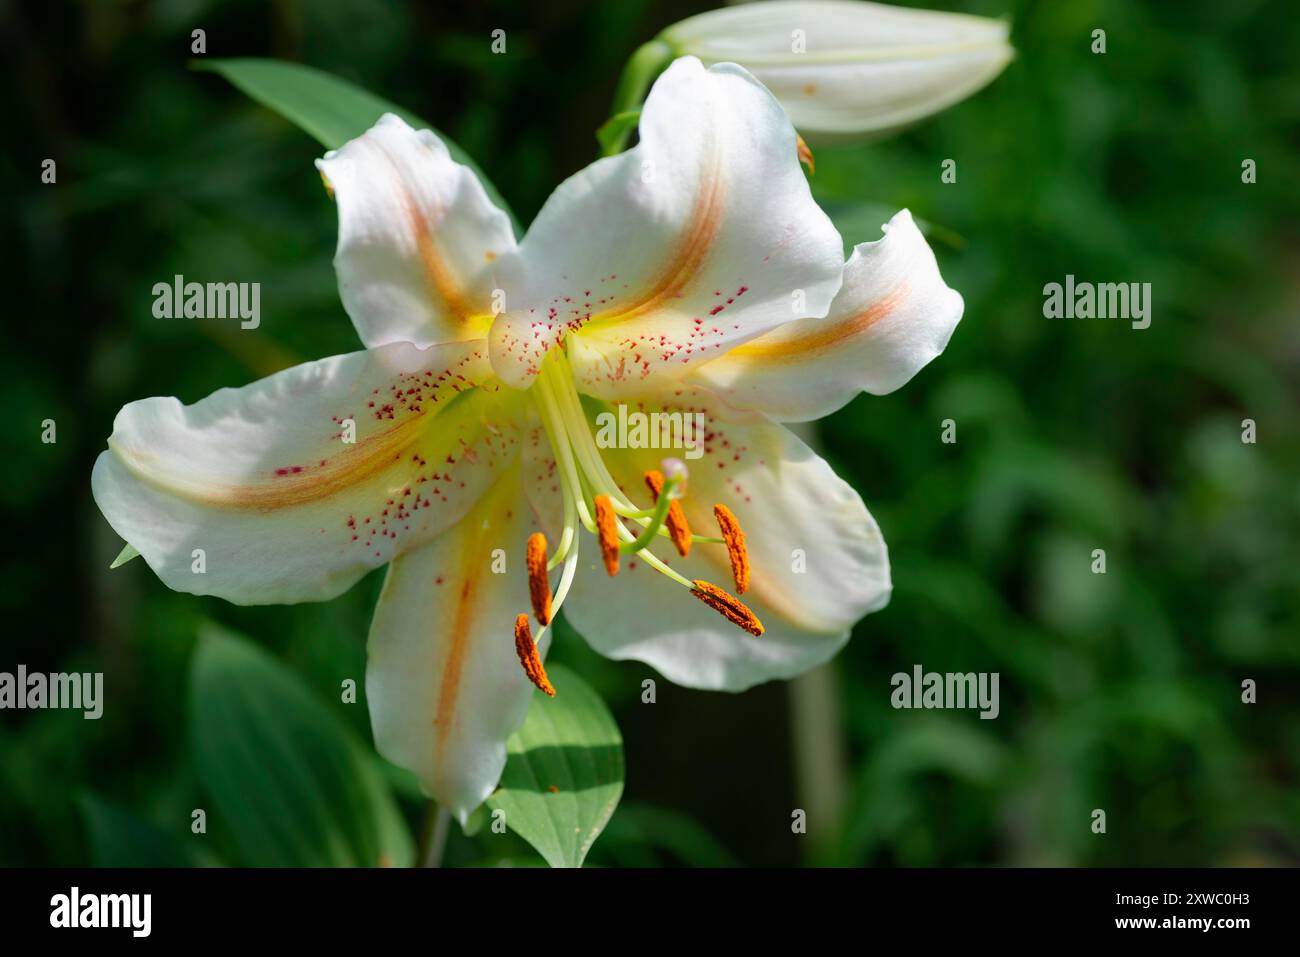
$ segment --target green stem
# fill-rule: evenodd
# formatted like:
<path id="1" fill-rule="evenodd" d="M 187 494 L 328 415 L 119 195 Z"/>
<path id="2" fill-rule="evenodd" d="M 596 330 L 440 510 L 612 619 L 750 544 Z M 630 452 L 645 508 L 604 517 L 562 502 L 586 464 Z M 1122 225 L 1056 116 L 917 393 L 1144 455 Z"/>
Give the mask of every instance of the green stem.
<path id="1" fill-rule="evenodd" d="M 838 864 L 850 786 L 848 752 L 844 729 L 844 701 L 836 663 L 832 660 L 793 679 L 788 685 L 797 797 L 808 816 L 808 840 L 804 859 L 811 864 Z M 815 450 L 819 444 L 815 423 L 795 425 L 795 433 Z"/>
<path id="2" fill-rule="evenodd" d="M 420 867 L 433 868 L 440 867 L 450 827 L 450 813 L 431 800 L 427 805 L 420 836 L 417 860 Z"/>
<path id="3" fill-rule="evenodd" d="M 676 49 L 664 40 L 656 38 L 644 44 L 635 51 L 626 64 L 618 82 L 610 112 L 610 117 L 638 110 L 651 84 L 676 56 Z M 603 148 L 604 155 L 615 155 L 624 149 L 632 127 L 627 127 Z"/>

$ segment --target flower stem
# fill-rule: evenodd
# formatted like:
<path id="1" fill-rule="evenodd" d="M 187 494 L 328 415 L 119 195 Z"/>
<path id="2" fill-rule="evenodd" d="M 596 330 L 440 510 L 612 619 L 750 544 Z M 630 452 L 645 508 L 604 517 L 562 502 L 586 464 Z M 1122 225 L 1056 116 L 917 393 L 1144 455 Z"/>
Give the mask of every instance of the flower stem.
<path id="1" fill-rule="evenodd" d="M 418 856 L 419 866 L 427 868 L 440 868 L 450 827 L 450 813 L 431 800 L 427 805 L 421 831 Z"/>
<path id="2" fill-rule="evenodd" d="M 804 857 L 808 864 L 836 863 L 835 852 L 841 840 L 848 787 L 846 751 L 843 729 L 843 704 L 835 662 L 831 661 L 791 679 L 788 686 L 795 769 L 796 795 L 808 817 L 809 835 Z"/>
<path id="3" fill-rule="evenodd" d="M 794 678 L 787 686 L 789 697 L 797 798 L 808 814 L 809 834 L 804 856 L 806 863 L 819 865 L 840 863 L 837 852 L 841 846 L 849 788 L 848 749 L 844 731 L 844 702 L 836 660 L 832 660 Z M 820 445 L 815 423 L 795 424 L 792 430 L 814 450 Z"/>

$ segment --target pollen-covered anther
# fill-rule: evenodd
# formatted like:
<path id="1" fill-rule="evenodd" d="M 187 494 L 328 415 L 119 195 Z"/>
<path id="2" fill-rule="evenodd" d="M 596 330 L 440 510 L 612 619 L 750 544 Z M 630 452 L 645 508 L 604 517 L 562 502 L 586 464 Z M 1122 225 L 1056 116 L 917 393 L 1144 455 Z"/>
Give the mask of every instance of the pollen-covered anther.
<path id="1" fill-rule="evenodd" d="M 764 626 L 754 613 L 742 602 L 722 589 L 704 580 L 694 580 L 691 593 L 742 629 L 757 637 L 764 633 Z"/>
<path id="2" fill-rule="evenodd" d="M 594 498 L 595 522 L 602 558 L 608 575 L 613 576 L 617 575 L 619 570 L 619 548 L 617 524 L 617 517 L 612 504 L 608 496 L 601 495 Z"/>
<path id="3" fill-rule="evenodd" d="M 735 515 L 724 505 L 717 503 L 714 507 L 714 514 L 727 549 L 737 594 L 744 594 L 749 587 L 751 568 L 744 534 Z"/>
<path id="4" fill-rule="evenodd" d="M 552 615 L 552 597 L 547 568 L 547 543 L 544 535 L 538 531 L 529 537 L 526 548 L 526 563 L 528 575 L 530 599 L 534 614 L 540 625 L 549 625 Z"/>
<path id="5" fill-rule="evenodd" d="M 554 697 L 557 692 L 549 681 L 536 646 L 533 640 L 527 614 L 518 614 L 515 624 L 515 646 L 517 654 L 526 676 L 537 688 L 549 696 Z"/>
<path id="6" fill-rule="evenodd" d="M 685 514 L 680 502 L 674 500 L 669 506 L 665 522 L 672 543 L 682 557 L 688 557 L 691 548 L 692 536 Z M 645 473 L 645 483 L 657 501 L 662 494 L 665 481 L 665 475 L 656 469 Z"/>

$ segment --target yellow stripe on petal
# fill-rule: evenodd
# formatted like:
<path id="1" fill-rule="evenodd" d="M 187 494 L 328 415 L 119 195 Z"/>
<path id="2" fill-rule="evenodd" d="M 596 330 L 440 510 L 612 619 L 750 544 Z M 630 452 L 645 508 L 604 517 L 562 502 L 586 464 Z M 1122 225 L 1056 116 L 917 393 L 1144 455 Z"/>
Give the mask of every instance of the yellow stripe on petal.
<path id="1" fill-rule="evenodd" d="M 542 661 L 550 637 L 544 634 L 524 648 L 532 675 L 524 673 L 513 636 L 523 633 L 518 621 L 530 598 L 523 559 L 532 526 L 517 467 L 511 467 L 457 524 L 429 544 L 392 562 L 375 611 L 368 644 L 366 687 L 377 749 L 390 761 L 415 773 L 427 794 L 462 820 L 496 787 L 506 760 L 506 741 L 524 720 L 535 684 L 545 673 Z"/>
<path id="2" fill-rule="evenodd" d="M 723 396 L 732 406 L 761 411 L 780 421 L 805 421 L 829 414 L 863 391 L 881 395 L 897 389 L 943 351 L 963 313 L 963 298 L 943 281 L 934 255 L 909 213 L 903 209 L 884 226 L 884 239 L 857 245 L 843 270 L 843 284 L 824 318 L 796 320 L 737 347 L 690 373 L 696 382 Z"/>
<path id="3" fill-rule="evenodd" d="M 668 248 L 673 254 L 649 281 L 627 301 L 592 315 L 585 325 L 592 327 L 624 322 L 665 309 L 681 311 L 683 306 L 678 302 L 698 279 L 718 234 L 725 206 L 725 191 L 722 177 L 716 169 L 701 184 L 700 190 L 682 231 Z"/>
<path id="4" fill-rule="evenodd" d="M 169 587 L 198 594 L 214 594 L 239 603 L 287 602 L 330 598 L 365 572 L 429 541 L 462 514 L 517 456 L 525 432 L 523 395 L 494 381 L 479 343 L 454 343 L 422 350 L 403 343 L 296 366 L 242 388 L 222 390 L 188 407 L 171 397 L 132 402 L 118 414 L 108 449 L 97 462 L 92 482 L 97 504 L 121 536 L 132 543 Z"/>
<path id="5" fill-rule="evenodd" d="M 490 324 L 496 260 L 513 252 L 516 245 L 509 217 L 492 203 L 474 172 L 453 160 L 444 144 L 430 130 L 415 131 L 396 115 L 385 114 L 371 129 L 318 161 L 318 166 L 333 188 L 340 221 L 335 261 L 342 301 L 364 343 L 371 347 L 403 340 L 420 345 L 482 337 Z"/>
<path id="6" fill-rule="evenodd" d="M 910 283 L 904 278 L 885 296 L 861 309 L 842 315 L 835 314 L 824 319 L 808 320 L 781 327 L 762 337 L 736 347 L 727 354 L 726 360 L 800 359 L 830 350 L 851 341 L 894 313 L 906 300 L 910 291 Z"/>

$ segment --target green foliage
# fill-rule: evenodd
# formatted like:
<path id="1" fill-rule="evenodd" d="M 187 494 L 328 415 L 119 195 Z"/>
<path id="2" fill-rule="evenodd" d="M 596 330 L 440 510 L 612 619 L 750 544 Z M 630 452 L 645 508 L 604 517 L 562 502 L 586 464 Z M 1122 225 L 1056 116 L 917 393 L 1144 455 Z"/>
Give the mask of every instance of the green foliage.
<path id="1" fill-rule="evenodd" d="M 1300 515 L 1293 492 L 1300 456 L 1294 361 L 1280 356 L 1300 294 L 1286 234 L 1296 234 L 1298 159 L 1281 145 L 1296 134 L 1297 80 L 1268 24 L 1284 14 L 1276 3 L 1229 11 L 1200 6 L 1189 20 L 1158 4 L 1105 5 L 1094 14 L 1066 5 L 1012 5 L 1018 60 L 987 90 L 897 140 L 818 151 L 814 193 L 832 210 L 848 244 L 876 238 L 856 206 L 910 209 L 961 234 L 961 247 L 929 233 L 946 280 L 966 297 L 965 315 L 944 355 L 895 395 L 859 399 L 820 426 L 830 457 L 871 504 L 890 546 L 896 590 L 890 608 L 863 621 L 838 665 L 849 709 L 855 782 L 838 863 L 1217 864 L 1295 861 L 1300 853 L 1300 821 L 1287 797 L 1300 721 L 1295 688 L 1300 655 L 1292 638 L 1300 621 Z M 883 694 L 892 674 L 918 662 L 936 670 L 1001 672 L 1003 711 L 995 722 L 890 709 Z M 1151 328 L 1137 332 L 1121 321 L 1044 319 L 1042 288 L 1071 274 L 1084 281 L 1151 281 L 1155 306 Z M 1273 690 L 1271 703 L 1242 704 L 1240 683 L 1250 677 Z M 1093 26 L 1106 26 L 1110 52 L 1093 56 L 1086 41 Z M 1092 808 L 1108 810 L 1109 835 L 1093 836 L 1086 824 Z M 1251 186 L 1240 181 L 1247 156 L 1272 172 Z M 1241 441 L 1245 417 L 1262 424 L 1257 445 Z M 937 441 L 945 417 L 958 423 L 955 446 Z M 943 159 L 956 159 L 957 183 L 939 179 Z M 1106 574 L 1090 571 L 1095 548 L 1107 553 Z"/>
<path id="2" fill-rule="evenodd" d="M 194 659 L 192 693 L 192 743 L 200 778 L 213 803 L 209 822 L 228 828 L 244 864 L 276 866 L 409 866 L 414 856 L 409 832 L 375 763 L 351 733 L 304 688 L 300 680 L 259 649 L 238 638 L 211 629 L 201 639 Z"/>
<path id="3" fill-rule="evenodd" d="M 190 838 L 189 818 L 182 818 L 175 827 L 167 828 L 160 827 L 128 810 L 86 794 L 81 801 L 91 862 L 96 866 L 165 868 L 202 866 L 214 862 L 196 845 L 199 838 Z"/>
<path id="4" fill-rule="evenodd" d="M 140 554 L 133 546 L 128 543 L 122 549 L 118 555 L 110 565 L 110 569 L 115 569 L 140 556 Z"/>
<path id="5" fill-rule="evenodd" d="M 293 122 L 330 150 L 366 132 L 384 113 L 395 113 L 416 129 L 432 129 L 440 138 L 456 161 L 473 169 L 493 201 L 509 214 L 509 207 L 486 176 L 464 150 L 421 118 L 333 75 L 304 65 L 275 60 L 237 59 L 197 61 L 193 64 L 196 69 L 216 72 L 254 99 Z"/>
<path id="6" fill-rule="evenodd" d="M 547 670 L 557 693 L 553 700 L 535 692 L 525 723 L 509 740 L 507 764 L 496 792 L 487 801 L 490 808 L 504 812 L 507 826 L 528 841 L 552 867 L 579 867 L 612 815 L 623 791 L 624 757 L 619 730 L 602 699 L 575 674 L 558 664 Z"/>

